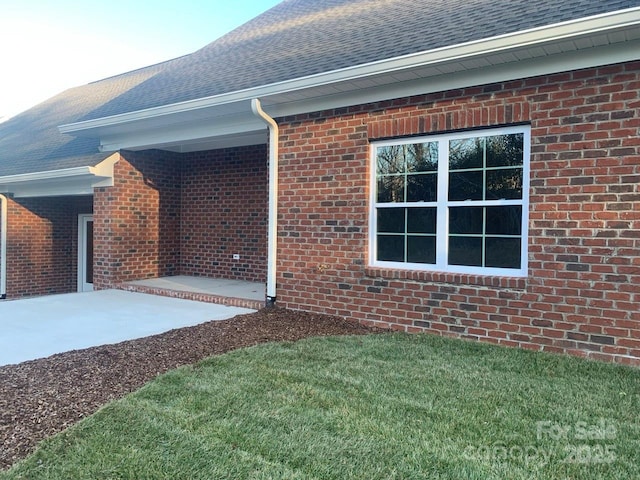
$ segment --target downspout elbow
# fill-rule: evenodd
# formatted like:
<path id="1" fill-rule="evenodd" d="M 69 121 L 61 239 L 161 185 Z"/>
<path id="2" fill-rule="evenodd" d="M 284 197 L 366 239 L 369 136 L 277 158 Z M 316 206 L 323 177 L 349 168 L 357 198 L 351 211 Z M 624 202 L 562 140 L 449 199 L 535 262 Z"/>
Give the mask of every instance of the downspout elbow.
<path id="1" fill-rule="evenodd" d="M 267 271 L 267 283 L 266 302 L 267 306 L 274 306 L 276 299 L 277 255 L 277 217 L 278 211 L 277 207 L 278 197 L 278 171 L 279 167 L 278 156 L 279 127 L 275 120 L 263 111 L 259 99 L 256 98 L 251 100 L 251 107 L 253 114 L 261 119 L 267 126 L 269 130 L 269 196 L 268 219 L 268 248 Z"/>

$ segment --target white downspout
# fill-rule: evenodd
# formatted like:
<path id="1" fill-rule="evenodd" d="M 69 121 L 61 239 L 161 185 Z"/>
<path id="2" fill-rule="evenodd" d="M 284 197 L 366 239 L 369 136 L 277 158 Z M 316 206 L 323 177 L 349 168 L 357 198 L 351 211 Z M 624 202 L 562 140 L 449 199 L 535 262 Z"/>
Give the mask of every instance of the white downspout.
<path id="1" fill-rule="evenodd" d="M 6 196 L 0 194 L 0 299 L 6 299 L 6 283 L 7 261 L 7 216 L 8 208 L 7 206 L 8 202 Z"/>
<path id="2" fill-rule="evenodd" d="M 278 210 L 277 206 L 278 198 L 278 152 L 279 128 L 275 120 L 263 111 L 259 100 L 255 98 L 251 100 L 251 106 L 252 112 L 266 123 L 269 129 L 269 195 L 268 218 L 268 248 L 267 283 L 266 300 L 267 306 L 274 306 L 276 299 L 277 257 L 277 220 Z"/>

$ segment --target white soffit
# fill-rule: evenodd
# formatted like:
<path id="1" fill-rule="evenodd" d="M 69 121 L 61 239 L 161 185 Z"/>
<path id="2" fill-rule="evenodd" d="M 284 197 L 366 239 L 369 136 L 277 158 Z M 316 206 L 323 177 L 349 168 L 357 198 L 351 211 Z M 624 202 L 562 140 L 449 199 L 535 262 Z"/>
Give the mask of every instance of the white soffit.
<path id="1" fill-rule="evenodd" d="M 88 166 L 23 174 L 0 177 L 0 193 L 10 193 L 16 198 L 57 196 L 78 195 L 92 195 L 94 187 L 113 186 L 113 165 L 120 159 L 119 154 L 114 154 L 93 167 Z"/>
<path id="2" fill-rule="evenodd" d="M 61 126 L 60 132 L 79 136 L 100 137 L 103 151 L 115 151 L 120 149 L 163 148 L 178 151 L 196 150 L 215 143 L 216 138 L 229 140 L 223 146 L 231 146 L 257 138 L 257 126 L 248 105 L 252 98 L 259 98 L 271 116 L 278 117 L 465 87 L 640 59 L 640 7 L 620 11 L 414 54 L 235 92 Z"/>

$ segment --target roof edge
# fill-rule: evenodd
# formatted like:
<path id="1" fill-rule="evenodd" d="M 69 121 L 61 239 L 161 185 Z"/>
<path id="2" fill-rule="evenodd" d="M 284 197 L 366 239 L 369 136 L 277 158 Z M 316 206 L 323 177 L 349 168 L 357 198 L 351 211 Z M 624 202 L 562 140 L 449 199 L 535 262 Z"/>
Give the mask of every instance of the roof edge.
<path id="1" fill-rule="evenodd" d="M 45 182 L 70 179 L 89 176 L 99 178 L 113 177 L 113 166 L 120 158 L 119 154 L 113 153 L 94 166 L 87 165 L 81 167 L 63 168 L 56 170 L 47 170 L 39 172 L 24 173 L 20 173 L 13 175 L 8 175 L 0 176 L 0 185 L 9 185 L 31 183 Z"/>
<path id="2" fill-rule="evenodd" d="M 74 134 L 78 136 L 90 130 L 143 120 L 247 100 L 254 98 L 266 98 L 272 95 L 291 92 L 350 80 L 392 72 L 414 67 L 434 65 L 523 48 L 541 45 L 640 25 L 640 7 L 625 9 L 511 33 L 391 58 L 331 71 L 226 93 L 89 120 L 61 125 L 58 130 L 64 134 Z"/>
<path id="3" fill-rule="evenodd" d="M 42 181 L 81 176 L 92 174 L 92 169 L 95 167 L 86 166 L 63 169 L 19 174 L 0 176 L 0 184 L 10 184 L 37 181 Z"/>

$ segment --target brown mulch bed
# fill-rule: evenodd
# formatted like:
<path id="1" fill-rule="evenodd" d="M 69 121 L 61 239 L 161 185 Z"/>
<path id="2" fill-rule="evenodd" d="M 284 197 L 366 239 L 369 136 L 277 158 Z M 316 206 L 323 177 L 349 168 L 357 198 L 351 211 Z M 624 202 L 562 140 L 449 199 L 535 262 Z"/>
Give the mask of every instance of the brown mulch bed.
<path id="1" fill-rule="evenodd" d="M 293 341 L 312 336 L 367 334 L 375 330 L 334 317 L 279 309 L 265 309 L 255 313 L 238 316 L 230 320 L 208 322 L 197 326 L 178 329 L 150 337 L 59 354 L 46 358 L 0 368 L 0 469 L 5 469 L 32 452 L 39 441 L 61 431 L 97 410 L 106 403 L 130 393 L 163 372 L 217 354 L 221 354 L 235 349 L 273 341 Z"/>

